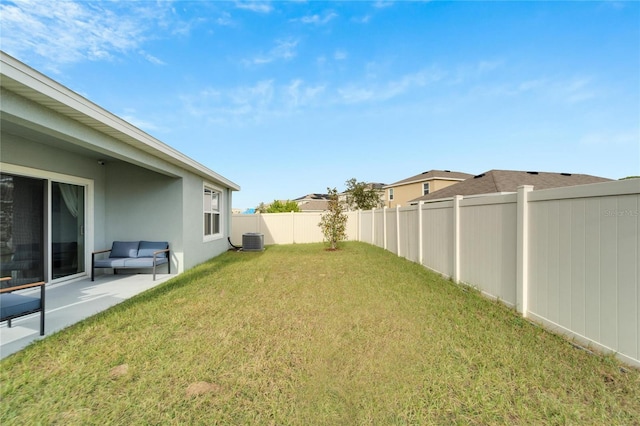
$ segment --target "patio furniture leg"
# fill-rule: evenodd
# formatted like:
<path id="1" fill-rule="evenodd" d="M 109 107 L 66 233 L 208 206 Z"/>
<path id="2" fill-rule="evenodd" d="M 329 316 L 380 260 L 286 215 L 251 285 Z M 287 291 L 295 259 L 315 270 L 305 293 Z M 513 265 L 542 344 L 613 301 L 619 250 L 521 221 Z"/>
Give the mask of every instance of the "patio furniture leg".
<path id="1" fill-rule="evenodd" d="M 40 322 L 40 334 L 42 337 L 45 333 L 45 285 L 41 286 L 41 303 Z"/>

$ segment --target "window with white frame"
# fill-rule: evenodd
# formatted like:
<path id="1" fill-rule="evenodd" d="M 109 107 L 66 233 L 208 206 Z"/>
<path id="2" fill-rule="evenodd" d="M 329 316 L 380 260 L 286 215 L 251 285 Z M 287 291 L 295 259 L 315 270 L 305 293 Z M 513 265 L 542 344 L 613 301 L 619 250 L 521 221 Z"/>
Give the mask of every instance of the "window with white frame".
<path id="1" fill-rule="evenodd" d="M 221 198 L 221 192 L 209 186 L 204 186 L 204 201 L 203 205 L 204 217 L 204 236 L 205 238 L 214 236 L 221 233 L 221 208 L 220 204 Z"/>
<path id="2" fill-rule="evenodd" d="M 424 182 L 423 185 L 423 195 L 425 195 L 429 194 L 430 191 L 429 182 Z"/>
<path id="3" fill-rule="evenodd" d="M 389 199 L 390 201 L 394 199 L 394 190 L 395 189 L 391 188 L 389 190 Z"/>

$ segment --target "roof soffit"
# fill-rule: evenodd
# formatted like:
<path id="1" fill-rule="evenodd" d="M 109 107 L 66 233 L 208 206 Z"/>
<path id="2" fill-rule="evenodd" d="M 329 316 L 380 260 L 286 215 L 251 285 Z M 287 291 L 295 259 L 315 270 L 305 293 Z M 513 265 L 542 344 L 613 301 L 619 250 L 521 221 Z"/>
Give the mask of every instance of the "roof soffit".
<path id="1" fill-rule="evenodd" d="M 94 103 L 0 51 L 1 66 L 0 71 L 0 85 L 4 88 L 36 103 L 74 120 L 135 148 L 205 178 L 224 185 L 234 190 L 241 189 L 238 185 L 211 170 L 144 132 L 122 119 L 105 110 Z"/>

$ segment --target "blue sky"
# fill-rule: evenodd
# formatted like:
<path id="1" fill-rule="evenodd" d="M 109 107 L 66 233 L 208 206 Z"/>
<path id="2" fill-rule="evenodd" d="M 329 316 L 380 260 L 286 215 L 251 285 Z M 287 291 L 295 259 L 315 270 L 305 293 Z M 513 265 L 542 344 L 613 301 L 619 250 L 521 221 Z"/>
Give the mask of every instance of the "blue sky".
<path id="1" fill-rule="evenodd" d="M 476 174 L 492 169 L 582 173 L 614 178 L 640 174 L 640 2 L 506 2 L 376 1 L 324 2 L 316 1 L 230 2 L 214 1 L 0 1 L 1 49 L 49 76 L 243 187 L 234 196 L 233 207 L 244 209 L 277 199 L 289 199 L 334 187 L 343 191 L 346 179 L 391 183 L 430 169 L 446 169 Z"/>

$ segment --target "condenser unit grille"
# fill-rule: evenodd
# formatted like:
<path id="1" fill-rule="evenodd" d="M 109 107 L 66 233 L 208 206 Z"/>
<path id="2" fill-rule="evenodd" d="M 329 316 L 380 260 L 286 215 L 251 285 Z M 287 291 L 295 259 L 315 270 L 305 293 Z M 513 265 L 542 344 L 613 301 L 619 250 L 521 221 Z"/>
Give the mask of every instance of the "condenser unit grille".
<path id="1" fill-rule="evenodd" d="M 264 235 L 260 233 L 244 233 L 242 239 L 242 251 L 264 251 Z"/>

